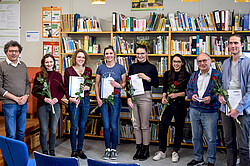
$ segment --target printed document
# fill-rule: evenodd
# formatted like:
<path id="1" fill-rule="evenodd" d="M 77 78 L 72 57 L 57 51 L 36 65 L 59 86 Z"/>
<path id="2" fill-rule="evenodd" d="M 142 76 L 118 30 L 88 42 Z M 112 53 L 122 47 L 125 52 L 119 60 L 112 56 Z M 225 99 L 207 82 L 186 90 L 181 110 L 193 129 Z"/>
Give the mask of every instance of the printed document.
<path id="1" fill-rule="evenodd" d="M 140 95 L 145 93 L 144 90 L 143 82 L 141 78 L 138 77 L 138 74 L 133 74 L 135 75 L 131 75 L 130 78 L 131 78 L 130 82 L 132 86 L 132 89 L 136 89 L 133 91 L 133 95 Z"/>
<path id="2" fill-rule="evenodd" d="M 69 94 L 71 97 L 75 97 L 79 96 L 74 94 L 78 92 L 79 92 L 81 82 L 82 83 L 84 83 L 84 79 L 83 77 L 75 76 L 70 76 L 69 79 Z M 81 97 L 84 97 L 84 90 L 83 93 L 80 94 Z"/>
<path id="3" fill-rule="evenodd" d="M 112 94 L 113 91 L 114 93 L 114 88 L 110 83 L 111 80 L 115 80 L 111 77 L 110 78 L 110 74 L 109 77 L 105 78 L 102 78 L 102 83 L 101 94 L 101 98 L 107 99 L 108 97 L 108 96 Z"/>
<path id="4" fill-rule="evenodd" d="M 240 89 L 236 90 L 227 90 L 228 92 L 229 97 L 228 100 L 233 110 L 234 109 L 238 106 L 238 105 L 242 98 L 242 94 Z M 228 114 L 229 109 L 227 105 L 226 107 L 226 115 L 228 115 Z M 243 115 L 243 112 L 242 112 L 238 115 Z"/>

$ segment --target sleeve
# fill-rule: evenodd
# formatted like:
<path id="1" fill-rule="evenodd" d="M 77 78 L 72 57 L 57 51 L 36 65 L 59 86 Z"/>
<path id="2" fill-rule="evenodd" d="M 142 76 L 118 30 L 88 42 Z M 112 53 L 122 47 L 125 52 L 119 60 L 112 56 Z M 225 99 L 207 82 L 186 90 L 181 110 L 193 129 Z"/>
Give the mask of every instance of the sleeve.
<path id="1" fill-rule="evenodd" d="M 236 109 L 238 112 L 242 112 L 245 109 L 249 110 L 250 104 L 250 65 L 248 65 L 247 73 L 246 76 L 247 76 L 246 79 L 246 84 L 244 85 L 246 89 L 246 93 L 244 95 L 236 108 Z M 248 112 L 249 114 L 249 111 Z"/>
<path id="2" fill-rule="evenodd" d="M 4 96 L 2 95 L 7 91 L 2 87 L 4 87 L 3 84 L 3 75 L 2 64 L 0 64 L 0 96 Z"/>
<path id="3" fill-rule="evenodd" d="M 190 78 L 187 85 L 187 92 L 186 90 L 188 99 L 192 100 L 192 97 L 194 93 L 194 87 L 193 89 L 194 86 L 193 85 L 195 77 L 195 73 L 193 73 Z"/>
<path id="4" fill-rule="evenodd" d="M 102 64 L 100 67 L 99 65 L 96 71 L 96 74 L 101 75 L 100 73 L 102 66 L 101 68 Z"/>
<path id="5" fill-rule="evenodd" d="M 125 67 L 121 65 L 121 75 L 125 74 L 126 72 Z"/>
<path id="6" fill-rule="evenodd" d="M 158 72 L 155 66 L 153 66 L 152 71 L 151 80 L 150 85 L 156 88 L 160 85 L 159 84 Z"/>
<path id="7" fill-rule="evenodd" d="M 43 101 L 45 97 L 40 94 L 37 94 L 40 92 L 41 94 L 42 90 L 42 86 L 38 80 L 37 79 L 38 76 L 39 78 L 40 72 L 37 72 L 35 77 L 33 86 L 32 91 L 32 95 L 39 99 L 40 100 L 42 100 Z"/>
<path id="8" fill-rule="evenodd" d="M 29 79 L 28 73 L 26 65 L 25 64 L 26 74 L 26 82 L 25 95 L 26 93 L 29 97 L 30 94 L 31 86 Z"/>
<path id="9" fill-rule="evenodd" d="M 58 74 L 58 81 L 57 79 L 58 83 L 58 91 L 56 96 L 57 96 L 58 101 L 62 101 L 60 100 L 62 99 L 64 95 L 64 91 L 63 82 L 62 76 L 59 72 Z"/>
<path id="10" fill-rule="evenodd" d="M 64 76 L 64 87 L 66 98 L 69 99 L 70 98 L 69 93 L 69 78 L 70 74 L 68 68 L 66 68 Z"/>
<path id="11" fill-rule="evenodd" d="M 164 74 L 163 81 L 163 89 L 162 93 L 167 93 L 168 85 L 168 72 L 170 71 L 166 71 Z"/>

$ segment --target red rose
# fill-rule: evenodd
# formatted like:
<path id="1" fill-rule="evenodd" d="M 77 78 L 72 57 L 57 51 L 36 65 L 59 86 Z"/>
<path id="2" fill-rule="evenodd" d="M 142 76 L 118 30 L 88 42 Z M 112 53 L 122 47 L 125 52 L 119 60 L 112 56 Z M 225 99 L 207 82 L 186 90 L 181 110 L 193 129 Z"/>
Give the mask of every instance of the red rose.
<path id="1" fill-rule="evenodd" d="M 213 80 L 217 80 L 217 77 L 213 76 L 211 76 L 212 81 Z"/>
<path id="2" fill-rule="evenodd" d="M 115 96 L 116 95 L 120 93 L 119 92 L 116 88 L 114 91 Z"/>
<path id="3" fill-rule="evenodd" d="M 176 81 L 174 81 L 174 86 L 178 86 L 180 84 Z"/>
<path id="4" fill-rule="evenodd" d="M 131 78 L 130 77 L 126 77 L 126 79 L 128 82 Z"/>

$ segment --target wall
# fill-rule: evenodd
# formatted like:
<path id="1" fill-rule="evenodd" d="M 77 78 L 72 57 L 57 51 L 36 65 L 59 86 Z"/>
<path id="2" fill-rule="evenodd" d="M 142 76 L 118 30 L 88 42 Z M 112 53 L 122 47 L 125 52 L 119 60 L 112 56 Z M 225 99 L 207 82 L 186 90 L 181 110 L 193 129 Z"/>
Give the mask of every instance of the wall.
<path id="1" fill-rule="evenodd" d="M 114 11 L 125 14 L 127 16 L 132 16 L 140 18 L 147 18 L 149 11 L 131 11 L 131 0 L 106 0 L 106 5 L 91 5 L 90 2 L 92 0 L 21 0 L 21 43 L 24 48 L 22 54 L 22 60 L 30 67 L 36 67 L 40 66 L 40 60 L 42 56 L 42 43 L 47 40 L 41 38 L 42 22 L 42 7 L 57 6 L 62 6 L 62 14 L 78 13 L 82 16 L 90 17 L 94 15 L 95 16 L 100 19 L 102 30 L 110 30 L 111 28 L 112 12 Z M 191 16 L 198 16 L 200 13 L 205 14 L 216 9 L 223 10 L 230 9 L 230 10 L 234 9 L 236 14 L 237 14 L 240 9 L 242 13 L 248 13 L 250 8 L 250 3 L 234 3 L 233 0 L 200 0 L 200 2 L 189 2 L 183 3 L 182 0 L 164 0 L 164 11 L 155 11 L 158 13 L 163 13 L 176 12 L 177 9 L 182 12 L 186 12 Z M 25 35 L 26 31 L 40 31 L 40 42 L 26 42 Z M 54 41 L 58 41 L 56 38 Z"/>

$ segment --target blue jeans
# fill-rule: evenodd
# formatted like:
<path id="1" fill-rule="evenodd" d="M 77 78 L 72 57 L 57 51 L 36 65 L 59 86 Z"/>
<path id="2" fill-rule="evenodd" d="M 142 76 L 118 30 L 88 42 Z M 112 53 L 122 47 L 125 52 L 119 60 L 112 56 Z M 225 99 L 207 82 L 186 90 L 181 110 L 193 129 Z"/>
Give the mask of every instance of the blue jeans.
<path id="1" fill-rule="evenodd" d="M 89 96 L 85 96 L 87 97 L 82 98 L 76 111 L 76 104 L 71 102 L 69 103 L 68 107 L 69 111 L 69 115 L 71 124 L 70 133 L 70 138 L 72 151 L 82 150 L 83 148 L 83 144 L 85 132 L 85 126 L 90 109 L 90 100 Z M 77 131 L 79 125 L 78 138 L 78 144 L 76 147 Z"/>
<path id="2" fill-rule="evenodd" d="M 25 105 L 11 104 L 2 104 L 2 108 L 4 115 L 5 119 L 5 123 L 6 137 L 12 138 L 17 140 L 24 141 L 24 135 L 26 123 L 26 117 L 27 107 L 27 103 L 23 104 Z"/>
<path id="3" fill-rule="evenodd" d="M 194 160 L 199 161 L 203 160 L 203 153 L 204 155 L 203 146 L 203 129 L 204 129 L 206 136 L 208 145 L 207 154 L 207 161 L 211 163 L 215 163 L 216 161 L 216 142 L 217 128 L 217 124 L 218 118 L 217 111 L 213 113 L 201 113 L 200 111 L 193 108 L 190 108 L 190 118 L 192 130 L 192 140 L 194 147 Z"/>
<path id="4" fill-rule="evenodd" d="M 221 112 L 223 127 L 225 138 L 225 142 L 227 150 L 227 165 L 230 166 L 236 166 L 237 156 L 237 144 L 238 142 L 239 152 L 240 162 L 239 166 L 248 166 L 250 165 L 249 154 L 249 135 L 250 117 L 244 111 L 244 115 L 242 115 L 238 116 L 238 119 L 241 123 L 243 129 L 242 131 L 240 127 L 232 117 L 228 117 L 225 113 Z"/>
<path id="5" fill-rule="evenodd" d="M 40 125 L 40 143 L 43 151 L 47 150 L 47 137 L 48 127 L 49 129 L 49 150 L 55 150 L 56 134 L 57 124 L 60 117 L 60 111 L 61 113 L 60 104 L 58 103 L 54 104 L 54 109 L 56 114 L 56 118 L 52 111 L 52 108 L 50 104 L 45 103 L 40 107 L 38 107 L 38 117 Z"/>
<path id="6" fill-rule="evenodd" d="M 121 105 L 120 96 L 116 95 L 114 98 L 114 105 L 113 105 L 109 103 L 103 103 L 100 109 L 101 114 L 103 122 L 104 130 L 104 136 L 105 144 L 106 148 L 110 148 L 110 138 L 113 138 L 112 139 L 112 149 L 116 149 L 117 146 L 119 133 L 118 132 L 118 121 L 120 113 L 121 107 Z M 112 130 L 112 135 L 110 131 L 110 130 L 110 126 Z M 110 136 L 111 134 L 111 137 Z"/>

